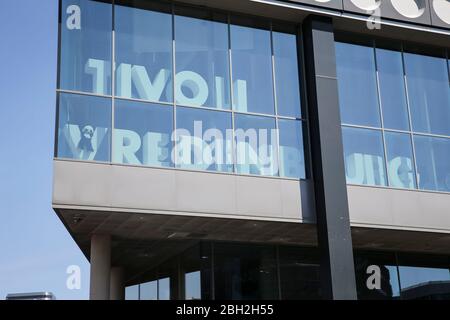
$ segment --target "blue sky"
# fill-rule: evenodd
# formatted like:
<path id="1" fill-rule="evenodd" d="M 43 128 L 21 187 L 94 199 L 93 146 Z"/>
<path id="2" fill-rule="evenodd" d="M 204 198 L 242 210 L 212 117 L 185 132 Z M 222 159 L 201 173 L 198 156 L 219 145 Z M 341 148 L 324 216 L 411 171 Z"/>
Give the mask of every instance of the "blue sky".
<path id="1" fill-rule="evenodd" d="M 54 129 L 57 52 L 57 0 L 21 0 L 7 1 L 1 0 L 0 5 L 0 142 L 0 299 L 4 299 L 7 293 L 38 291 L 52 291 L 58 299 L 88 299 L 89 264 L 56 215 L 51 208 L 52 186 L 52 161 L 54 142 Z M 80 290 L 70 290 L 66 288 L 66 268 L 71 265 L 81 266 L 82 285 Z"/>

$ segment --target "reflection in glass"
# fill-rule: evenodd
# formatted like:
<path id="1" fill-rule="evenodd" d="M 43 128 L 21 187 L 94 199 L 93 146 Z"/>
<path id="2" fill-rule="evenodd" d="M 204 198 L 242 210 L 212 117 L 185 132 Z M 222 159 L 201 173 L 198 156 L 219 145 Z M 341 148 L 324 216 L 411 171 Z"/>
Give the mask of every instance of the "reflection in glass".
<path id="1" fill-rule="evenodd" d="M 68 94 L 59 94 L 59 101 L 58 147 L 57 152 L 58 158 L 65 158 L 90 161 L 110 161 L 111 111 L 111 99 L 98 97 Z"/>
<path id="2" fill-rule="evenodd" d="M 383 112 L 384 126 L 386 128 L 402 130 L 409 130 L 409 123 L 407 106 L 406 93 L 404 82 L 403 65 L 401 52 L 381 49 L 376 49 L 377 66 L 378 70 L 381 102 Z"/>
<path id="3" fill-rule="evenodd" d="M 343 137 L 344 155 L 347 183 L 352 184 L 375 185 L 386 186 L 386 177 L 384 159 L 383 145 L 381 131 L 355 128 L 342 127 Z"/>
<path id="4" fill-rule="evenodd" d="M 399 271 L 401 287 L 401 295 L 402 299 L 413 300 L 446 300 L 450 299 L 450 264 L 448 257 L 440 255 L 414 255 L 414 256 L 399 254 Z"/>
<path id="5" fill-rule="evenodd" d="M 430 133 L 444 135 L 450 135 L 450 95 L 449 76 L 445 59 L 435 57 L 406 53 L 404 54 L 405 64 L 405 69 L 407 81 L 412 121 L 413 131 L 418 132 Z"/>
<path id="6" fill-rule="evenodd" d="M 172 16 L 169 14 L 116 5 L 115 9 L 116 55 L 116 95 L 120 97 L 169 102 L 173 101 L 171 81 L 172 77 Z"/>
<path id="7" fill-rule="evenodd" d="M 261 300 L 274 299 L 278 297 L 276 258 L 274 247 L 268 247 L 222 244 L 216 244 L 215 249 L 214 276 L 215 292 L 215 299 L 220 300 L 228 299 L 235 300 Z"/>
<path id="8" fill-rule="evenodd" d="M 180 16 L 175 16 L 176 66 L 177 73 L 175 90 L 176 100 L 177 104 L 192 106 L 206 106 L 221 109 L 230 109 L 230 99 L 228 47 L 228 25 L 224 23 L 210 21 Z"/>
<path id="9" fill-rule="evenodd" d="M 373 48 L 362 46 L 336 42 L 336 61 L 338 81 L 339 99 L 342 123 L 347 124 L 362 125 L 376 127 L 380 127 L 380 119 L 378 101 L 374 55 Z"/>
<path id="10" fill-rule="evenodd" d="M 272 32 L 274 56 L 275 70 L 276 85 L 277 107 L 278 115 L 300 118 L 301 117 L 300 96 L 299 73 L 297 50 L 297 35 L 277 32 Z"/>
<path id="11" fill-rule="evenodd" d="M 415 135 L 414 139 L 416 155 L 417 168 L 418 172 L 417 174 L 420 189 L 429 190 L 445 191 L 450 192 L 450 139 L 442 138 L 438 138 Z"/>
<path id="12" fill-rule="evenodd" d="M 305 164 L 303 142 L 302 122 L 295 120 L 284 120 L 280 119 L 278 123 L 280 147 L 279 148 L 280 160 L 279 158 L 280 166 L 280 176 L 304 179 L 305 177 Z"/>
<path id="13" fill-rule="evenodd" d="M 312 249 L 293 247 L 279 247 L 279 254 L 280 281 L 281 289 L 281 299 L 286 300 L 304 300 L 321 299 L 319 258 L 316 250 Z"/>
<path id="14" fill-rule="evenodd" d="M 237 173 L 263 175 L 278 175 L 277 142 L 277 135 L 275 129 L 275 122 L 274 118 L 235 114 L 236 159 Z"/>
<path id="15" fill-rule="evenodd" d="M 173 110 L 171 106 L 153 104 L 117 99 L 115 106 L 115 127 L 113 137 L 113 162 L 129 164 L 168 167 L 174 166 L 171 159 L 172 144 L 171 140 L 173 117 Z"/>
<path id="16" fill-rule="evenodd" d="M 61 33 L 60 64 L 60 78 L 59 89 L 87 92 L 104 95 L 111 95 L 111 57 L 112 47 L 111 43 L 112 27 L 112 4 L 104 3 L 98 1 L 82 0 L 62 0 L 62 12 Z"/>
<path id="17" fill-rule="evenodd" d="M 380 252 L 362 253 L 356 252 L 354 260 L 355 264 L 355 272 L 357 289 L 358 299 L 363 300 L 387 300 L 398 299 L 400 294 L 400 286 L 395 254 L 385 253 Z M 375 273 L 381 277 L 374 278 Z M 368 284 L 372 285 L 369 288 Z"/>
<path id="18" fill-rule="evenodd" d="M 408 188 L 410 189 L 415 188 L 415 176 L 414 163 L 411 142 L 411 138 L 410 134 L 397 133 L 391 132 L 385 132 L 385 136 L 387 159 L 387 168 L 389 180 L 389 185 L 393 187 L 404 188 Z"/>
<path id="19" fill-rule="evenodd" d="M 177 107 L 177 167 L 206 170 L 229 172 L 233 172 L 232 143 L 232 128 L 231 113 L 189 108 Z"/>
<path id="20" fill-rule="evenodd" d="M 402 295 L 411 290 L 415 287 L 420 286 L 427 286 L 430 282 L 439 281 L 450 281 L 450 274 L 449 269 L 435 268 L 424 267 L 404 266 L 399 266 L 399 270 L 401 283 L 402 287 Z"/>
<path id="21" fill-rule="evenodd" d="M 93 93 L 92 97 L 72 97 L 60 95 L 58 157 L 139 165 L 173 167 L 171 135 L 174 123 L 178 122 L 178 129 L 187 129 L 194 136 L 194 120 L 203 121 L 203 130 L 216 129 L 223 135 L 223 145 L 216 148 L 221 139 L 210 136 L 206 156 L 215 159 L 222 155 L 223 159 L 206 165 L 197 162 L 192 142 L 189 152 L 183 152 L 189 163 L 178 167 L 227 172 L 234 172 L 234 160 L 238 160 L 237 172 L 241 173 L 298 178 L 305 178 L 303 142 L 301 122 L 280 120 L 280 137 L 276 131 L 275 102 L 275 86 L 279 116 L 301 118 L 300 84 L 297 45 L 297 35 L 284 27 L 272 32 L 255 20 L 250 27 L 241 25 L 246 19 L 235 18 L 233 26 L 226 23 L 226 15 L 185 8 L 175 9 L 169 4 L 141 1 L 116 0 L 113 7 L 110 1 L 76 0 L 62 0 L 61 41 L 60 89 Z M 203 110 L 185 110 L 186 107 L 203 107 L 230 110 L 232 105 L 237 114 L 232 120 L 234 113 L 209 113 Z M 233 149 L 232 121 L 236 121 L 236 148 Z M 97 98 L 93 95 L 114 96 L 114 114 L 111 109 L 112 100 Z M 179 113 L 175 119 L 172 105 L 175 96 Z M 242 113 L 262 113 L 273 117 L 246 116 Z M 278 137 L 283 143 L 278 155 Z M 113 75 L 112 68 L 111 60 L 115 60 Z M 279 157 L 283 161 L 279 172 Z M 239 154 L 233 160 L 233 153 Z M 114 49 L 112 39 L 114 29 Z"/>
<path id="22" fill-rule="evenodd" d="M 273 80 L 272 77 L 272 57 L 270 35 L 270 31 L 261 29 L 251 28 L 235 25 L 231 25 L 231 41 L 232 63 L 233 89 L 233 108 L 238 111 L 270 114 L 274 114 Z"/>

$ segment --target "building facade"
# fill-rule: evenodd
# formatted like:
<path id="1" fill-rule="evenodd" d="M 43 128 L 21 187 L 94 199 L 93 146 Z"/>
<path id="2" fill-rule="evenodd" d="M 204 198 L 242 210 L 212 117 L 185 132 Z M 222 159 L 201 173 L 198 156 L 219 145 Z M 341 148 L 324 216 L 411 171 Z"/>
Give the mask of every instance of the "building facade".
<path id="1" fill-rule="evenodd" d="M 431 299 L 450 299 L 450 2 L 446 0 L 309 0 L 287 1 L 263 0 L 181 0 L 176 2 L 144 0 L 60 0 L 59 45 L 53 208 L 91 264 L 91 299 Z"/>

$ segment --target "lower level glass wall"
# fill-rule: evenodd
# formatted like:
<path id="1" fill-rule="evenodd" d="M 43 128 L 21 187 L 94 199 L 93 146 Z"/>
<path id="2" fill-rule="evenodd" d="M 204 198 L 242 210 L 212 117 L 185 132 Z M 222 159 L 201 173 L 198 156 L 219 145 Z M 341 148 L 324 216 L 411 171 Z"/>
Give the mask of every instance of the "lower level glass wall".
<path id="1" fill-rule="evenodd" d="M 322 298 L 319 274 L 319 256 L 316 248 L 289 246 L 257 245 L 216 242 L 202 242 L 183 253 L 166 261 L 146 275 L 139 284 L 126 288 L 126 300 L 166 300 L 170 299 L 205 300 L 309 300 Z M 450 257 L 446 256 L 428 255 L 373 251 L 355 251 L 355 273 L 357 285 L 358 298 L 362 300 L 387 300 L 409 299 L 419 300 L 450 299 Z"/>

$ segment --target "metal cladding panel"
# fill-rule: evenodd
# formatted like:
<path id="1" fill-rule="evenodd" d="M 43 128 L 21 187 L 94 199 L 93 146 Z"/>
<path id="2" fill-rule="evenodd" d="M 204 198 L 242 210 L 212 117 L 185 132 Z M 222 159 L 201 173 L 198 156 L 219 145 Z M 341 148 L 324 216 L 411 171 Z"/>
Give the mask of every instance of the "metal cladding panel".
<path id="1" fill-rule="evenodd" d="M 447 28 L 450 28 L 450 0 L 429 0 L 430 4 L 431 17 L 432 25 L 435 26 Z"/>
<path id="2" fill-rule="evenodd" d="M 343 9 L 343 5 L 342 0 L 291 0 L 291 2 L 294 2 L 304 4 L 313 5 L 322 7 L 326 8 L 342 10 Z"/>
<path id="3" fill-rule="evenodd" d="M 292 0 L 284 2 L 293 2 L 308 5 L 312 5 L 326 9 L 331 9 L 349 13 L 354 13 L 368 16 L 379 15 L 383 19 L 389 19 L 404 22 L 438 27 L 450 29 L 450 0 Z"/>
<path id="4" fill-rule="evenodd" d="M 377 0 L 343 0 L 343 6 L 344 10 L 348 12 L 352 12 L 361 14 L 370 15 L 376 10 L 380 8 L 380 2 Z"/>
<path id="5" fill-rule="evenodd" d="M 344 0 L 344 10 L 361 14 L 369 15 L 373 15 L 378 13 L 383 18 L 393 19 L 407 22 L 431 25 L 430 10 L 428 0 L 386 0 L 382 1 L 376 0 Z"/>
<path id="6" fill-rule="evenodd" d="M 354 275 L 354 265 L 345 176 L 342 140 L 342 133 L 340 123 L 337 81 L 336 75 L 335 46 L 332 19 L 328 17 L 316 16 L 309 16 L 303 26 L 307 87 L 308 104 L 311 132 L 311 147 L 316 204 L 317 226 L 319 250 L 321 258 L 321 279 L 323 296 L 327 299 L 356 299 L 356 287 Z"/>
<path id="7" fill-rule="evenodd" d="M 431 25 L 431 18 L 429 4 L 427 0 L 392 0 L 388 1 L 381 1 L 381 11 L 382 17 L 408 22 Z"/>

